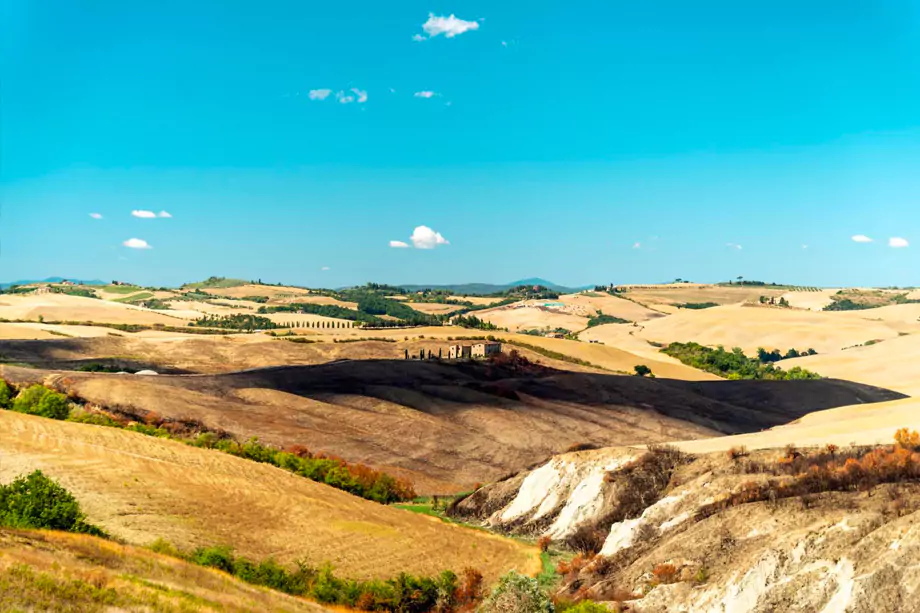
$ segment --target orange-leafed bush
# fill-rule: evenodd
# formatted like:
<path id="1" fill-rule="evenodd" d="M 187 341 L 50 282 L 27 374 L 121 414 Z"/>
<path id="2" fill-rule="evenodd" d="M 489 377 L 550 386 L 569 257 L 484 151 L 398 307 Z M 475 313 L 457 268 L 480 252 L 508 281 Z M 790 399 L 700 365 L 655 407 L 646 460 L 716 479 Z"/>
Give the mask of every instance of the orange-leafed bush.
<path id="1" fill-rule="evenodd" d="M 538 541 L 538 547 L 541 552 L 546 552 L 549 548 L 552 541 L 549 536 L 542 536 Z"/>
<path id="2" fill-rule="evenodd" d="M 880 484 L 920 480 L 920 453 L 911 447 L 915 434 L 903 429 L 898 431 L 895 445 L 875 448 L 861 455 L 845 457 L 832 457 L 829 452 L 810 458 L 797 452 L 795 457 L 788 453 L 777 461 L 778 465 L 795 471 L 792 477 L 782 481 L 772 479 L 763 483 L 747 482 L 735 493 L 700 509 L 698 518 L 707 517 L 723 509 L 747 503 L 809 495 L 831 491 L 866 491 Z"/>
<path id="3" fill-rule="evenodd" d="M 470 611 L 475 609 L 482 600 L 483 596 L 483 576 L 481 572 L 471 567 L 466 567 L 461 574 L 461 581 L 454 594 L 454 601 L 458 612 Z"/>
<path id="4" fill-rule="evenodd" d="M 678 570 L 675 565 L 667 563 L 662 563 L 657 565 L 651 570 L 657 584 L 668 584 L 675 583 L 678 579 Z"/>
<path id="5" fill-rule="evenodd" d="M 896 431 L 894 438 L 897 445 L 908 450 L 915 451 L 920 449 L 920 434 L 916 431 L 912 431 L 907 428 L 901 428 Z"/>

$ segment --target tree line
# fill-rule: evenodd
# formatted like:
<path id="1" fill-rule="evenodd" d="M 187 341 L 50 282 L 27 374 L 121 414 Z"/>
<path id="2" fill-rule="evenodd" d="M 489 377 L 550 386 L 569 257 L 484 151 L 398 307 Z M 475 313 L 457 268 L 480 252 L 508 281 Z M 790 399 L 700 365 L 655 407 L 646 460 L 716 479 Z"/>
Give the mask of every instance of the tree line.
<path id="1" fill-rule="evenodd" d="M 820 375 L 799 367 L 795 367 L 787 371 L 776 367 L 771 363 L 764 363 L 757 359 L 746 356 L 741 348 L 737 347 L 728 352 L 721 345 L 716 348 L 707 347 L 694 342 L 685 343 L 673 342 L 666 346 L 661 351 L 689 366 L 733 380 L 784 380 L 821 379 Z"/>

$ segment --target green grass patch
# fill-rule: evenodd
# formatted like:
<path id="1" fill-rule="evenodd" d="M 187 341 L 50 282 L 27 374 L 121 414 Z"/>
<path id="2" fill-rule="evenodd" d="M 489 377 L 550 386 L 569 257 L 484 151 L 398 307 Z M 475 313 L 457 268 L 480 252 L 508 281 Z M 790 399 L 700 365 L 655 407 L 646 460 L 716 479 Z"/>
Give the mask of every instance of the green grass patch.
<path id="1" fill-rule="evenodd" d="M 149 292 L 142 292 L 130 295 L 120 298 L 112 300 L 112 302 L 125 303 L 134 301 L 145 300 L 149 299 L 154 297 L 154 294 Z"/>

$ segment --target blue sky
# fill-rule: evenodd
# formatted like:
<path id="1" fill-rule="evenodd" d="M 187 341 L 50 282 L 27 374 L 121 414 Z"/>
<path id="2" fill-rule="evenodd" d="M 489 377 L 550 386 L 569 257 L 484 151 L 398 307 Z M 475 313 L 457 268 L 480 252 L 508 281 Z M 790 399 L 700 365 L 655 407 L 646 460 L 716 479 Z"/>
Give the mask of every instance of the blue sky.
<path id="1" fill-rule="evenodd" d="M 0 5 L 0 72 L 3 76 L 0 142 L 0 280 L 44 277 L 125 278 L 146 284 L 175 284 L 215 274 L 319 286 L 339 286 L 372 280 L 392 283 L 501 282 L 537 275 L 565 284 L 666 281 L 678 277 L 710 282 L 736 276 L 815 285 L 920 285 L 920 4 L 917 0 L 724 2 L 355 2 L 74 2 L 8 0 Z M 168 212 L 172 217 L 138 218 L 132 211 Z M 130 238 L 145 241 L 149 249 L 125 247 Z"/>

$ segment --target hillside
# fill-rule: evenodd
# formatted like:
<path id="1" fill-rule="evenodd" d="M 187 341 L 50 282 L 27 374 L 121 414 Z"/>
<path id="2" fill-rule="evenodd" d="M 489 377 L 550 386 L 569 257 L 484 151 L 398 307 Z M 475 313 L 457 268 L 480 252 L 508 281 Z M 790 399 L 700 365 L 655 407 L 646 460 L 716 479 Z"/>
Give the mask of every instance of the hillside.
<path id="1" fill-rule="evenodd" d="M 272 556 L 285 565 L 302 558 L 316 568 L 329 561 L 342 576 L 357 578 L 389 578 L 401 572 L 431 575 L 448 568 L 458 571 L 469 565 L 479 568 L 491 579 L 510 568 L 533 572 L 535 563 L 533 550 L 518 543 L 374 503 L 273 467 L 221 453 L 119 429 L 51 420 L 0 410 L 0 481 L 7 482 L 16 476 L 38 469 L 62 484 L 78 499 L 90 522 L 132 545 L 147 545 L 159 537 L 186 551 L 198 546 L 231 545 L 241 554 L 257 560 Z"/>
<path id="2" fill-rule="evenodd" d="M 773 451 L 732 458 L 723 453 L 682 457 L 669 450 L 644 451 L 621 449 L 577 452 L 560 456 L 530 471 L 486 487 L 457 504 L 452 514 L 498 529 L 533 535 L 541 534 L 579 549 L 583 554 L 559 566 L 564 577 L 559 595 L 625 603 L 626 610 L 656 613 L 744 611 L 748 612 L 793 611 L 917 611 L 920 546 L 920 489 L 915 476 L 872 486 L 836 490 L 811 480 L 807 490 L 791 489 L 797 472 L 828 466 L 842 466 L 845 458 L 868 458 L 859 465 L 872 466 L 866 450 L 842 448 L 830 451 L 804 450 L 796 457 Z M 917 468 L 920 454 L 893 450 L 890 444 L 873 452 L 873 458 L 897 458 Z"/>
<path id="3" fill-rule="evenodd" d="M 40 611 L 44 612 L 105 611 L 184 613 L 192 610 L 204 612 L 245 613 L 253 611 L 300 613 L 318 613 L 327 610 L 314 603 L 244 583 L 222 572 L 197 566 L 141 548 L 123 545 L 91 536 L 43 531 L 22 531 L 0 528 L 0 611 Z"/>
<path id="4" fill-rule="evenodd" d="M 523 468 L 576 444 L 611 445 L 636 444 L 754 432 L 788 422 L 817 409 L 856 403 L 888 401 L 902 396 L 884 390 L 832 380 L 790 382 L 785 386 L 755 381 L 697 383 L 585 372 L 577 373 L 540 367 L 523 371 L 480 364 L 455 364 L 398 360 L 346 360 L 308 366 L 273 367 L 219 375 L 139 377 L 98 373 L 65 373 L 0 366 L 0 375 L 15 383 L 42 381 L 94 404 L 141 416 L 151 411 L 170 419 L 194 419 L 243 439 L 256 436 L 264 442 L 284 446 L 296 444 L 371 465 L 414 482 L 417 491 L 439 494 L 457 492 Z"/>

